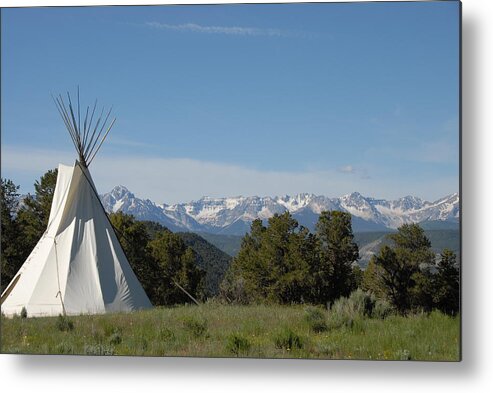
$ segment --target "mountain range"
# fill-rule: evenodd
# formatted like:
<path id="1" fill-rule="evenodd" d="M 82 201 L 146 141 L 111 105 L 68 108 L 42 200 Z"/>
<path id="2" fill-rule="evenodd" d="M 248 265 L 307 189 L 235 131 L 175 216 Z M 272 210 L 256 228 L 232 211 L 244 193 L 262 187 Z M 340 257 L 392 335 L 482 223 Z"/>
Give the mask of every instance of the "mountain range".
<path id="1" fill-rule="evenodd" d="M 419 223 L 429 229 L 457 229 L 459 220 L 459 194 L 455 193 L 432 202 L 426 201 L 414 196 L 407 196 L 394 200 L 377 199 L 364 196 L 357 192 L 334 198 L 305 193 L 292 196 L 272 197 L 244 196 L 221 198 L 204 197 L 196 201 L 169 205 L 156 203 L 148 199 L 141 199 L 123 186 L 118 186 L 100 197 L 107 212 L 122 212 L 133 215 L 138 219 L 158 222 L 173 231 L 203 232 L 212 234 L 233 235 L 242 235 L 249 231 L 252 220 L 259 218 L 265 221 L 274 214 L 289 211 L 298 222 L 313 231 L 321 211 L 336 210 L 348 212 L 352 215 L 353 232 L 388 231 L 393 230 L 405 223 Z"/>

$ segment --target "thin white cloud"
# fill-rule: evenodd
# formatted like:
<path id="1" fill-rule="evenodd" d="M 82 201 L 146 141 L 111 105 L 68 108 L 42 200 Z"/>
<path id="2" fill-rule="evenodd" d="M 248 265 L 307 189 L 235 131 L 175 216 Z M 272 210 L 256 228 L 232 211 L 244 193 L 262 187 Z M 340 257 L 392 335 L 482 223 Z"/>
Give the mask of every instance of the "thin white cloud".
<path id="1" fill-rule="evenodd" d="M 362 176 L 349 176 L 339 170 L 274 171 L 254 169 L 232 164 L 204 161 L 187 158 L 168 158 L 106 154 L 96 157 L 90 169 L 98 189 L 102 193 L 110 191 L 116 185 L 125 185 L 139 197 L 148 198 L 157 203 L 176 203 L 199 199 L 203 196 L 220 197 L 241 195 L 246 196 L 256 195 L 261 196 L 290 195 L 305 192 L 334 197 L 356 191 L 368 196 L 392 199 L 411 194 L 425 199 L 432 200 L 457 191 L 458 183 L 457 178 L 453 176 L 449 178 L 423 178 L 413 181 L 403 176 L 397 178 L 389 178 L 382 174 L 367 179 L 360 170 L 355 171 Z M 10 178 L 17 184 L 21 184 L 21 193 L 32 192 L 32 183 L 49 169 L 57 167 L 58 163 L 73 164 L 76 155 L 71 151 L 61 151 L 37 149 L 21 146 L 2 145 L 2 177 Z"/>
<path id="2" fill-rule="evenodd" d="M 346 165 L 339 168 L 338 169 L 341 173 L 349 175 L 359 175 L 359 178 L 363 180 L 367 180 L 371 178 L 369 174 L 367 169 L 358 167 L 358 168 L 352 165 Z"/>
<path id="3" fill-rule="evenodd" d="M 241 27 L 243 26 L 206 26 L 193 23 L 175 24 L 171 24 L 156 22 L 146 22 L 145 25 L 151 28 L 161 30 L 170 30 L 184 32 L 188 32 L 210 34 L 219 34 L 237 36 L 259 36 L 282 37 L 291 37 L 304 35 L 304 33 L 294 32 L 273 28 Z"/>
<path id="4" fill-rule="evenodd" d="M 354 174 L 355 172 L 355 168 L 351 165 L 347 165 L 340 168 L 339 167 L 340 172 L 350 174 Z"/>
<path id="5" fill-rule="evenodd" d="M 333 196 L 361 189 L 352 178 L 335 170 L 275 171 L 254 169 L 232 164 L 204 161 L 187 158 L 168 158 L 107 154 L 96 157 L 90 169 L 100 192 L 106 192 L 121 183 L 141 197 L 161 203 L 171 203 L 187 201 L 205 196 L 218 197 L 244 195 L 291 195 L 303 192 Z M 37 149 L 21 146 L 2 146 L 2 162 L 3 174 L 17 182 L 22 178 L 21 187 L 28 187 L 48 169 L 56 167 L 59 162 L 70 164 L 75 161 L 75 153 Z"/>

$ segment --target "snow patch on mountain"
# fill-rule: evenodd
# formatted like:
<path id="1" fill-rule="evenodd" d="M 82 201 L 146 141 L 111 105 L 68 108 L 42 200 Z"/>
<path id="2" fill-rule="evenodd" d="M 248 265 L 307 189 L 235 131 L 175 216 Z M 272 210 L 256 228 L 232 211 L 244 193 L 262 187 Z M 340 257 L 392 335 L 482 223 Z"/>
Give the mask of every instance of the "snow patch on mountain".
<path id="1" fill-rule="evenodd" d="M 256 196 L 246 197 L 241 196 L 224 198 L 204 197 L 196 201 L 171 205 L 162 204 L 158 205 L 149 200 L 140 199 L 123 186 L 117 186 L 110 192 L 102 196 L 103 205 L 108 212 L 120 211 L 134 215 L 137 219 L 157 221 L 173 230 L 205 231 L 215 233 L 225 233 L 233 231 L 244 231 L 254 219 L 266 220 L 274 215 L 288 211 L 298 217 L 305 217 L 312 227 L 315 218 L 324 210 L 338 210 L 348 212 L 363 223 L 394 229 L 405 223 L 416 223 L 424 221 L 459 221 L 459 196 L 457 192 L 432 202 L 424 201 L 418 197 L 408 196 L 391 201 L 366 197 L 357 192 L 334 198 L 305 193 L 292 196 L 260 197 Z"/>

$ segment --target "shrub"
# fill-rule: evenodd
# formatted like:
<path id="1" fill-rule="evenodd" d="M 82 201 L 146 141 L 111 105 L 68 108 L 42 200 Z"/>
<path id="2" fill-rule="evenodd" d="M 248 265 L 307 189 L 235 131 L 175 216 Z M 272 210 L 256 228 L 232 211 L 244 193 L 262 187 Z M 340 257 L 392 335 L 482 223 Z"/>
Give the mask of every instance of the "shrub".
<path id="1" fill-rule="evenodd" d="M 329 327 L 338 328 L 344 326 L 352 329 L 355 326 L 364 326 L 360 323 L 363 318 L 378 318 L 383 319 L 392 314 L 393 313 L 393 309 L 389 302 L 385 300 L 377 300 L 373 294 L 358 289 L 350 294 L 349 298 L 344 298 L 342 297 L 335 301 L 330 310 L 329 317 Z"/>
<path id="2" fill-rule="evenodd" d="M 227 350 L 237 356 L 243 353 L 247 353 L 251 346 L 251 344 L 248 339 L 242 335 L 238 333 L 233 333 L 228 337 L 227 346 L 226 345 Z"/>
<path id="3" fill-rule="evenodd" d="M 405 350 L 400 350 L 396 352 L 396 358 L 399 360 L 412 360 L 411 355 L 409 350 L 403 349 Z"/>
<path id="4" fill-rule="evenodd" d="M 356 326 L 360 326 L 361 317 L 357 316 L 353 316 L 345 314 L 332 314 L 329 321 L 328 325 L 330 329 L 336 329 L 343 328 L 352 329 Z"/>
<path id="5" fill-rule="evenodd" d="M 110 346 L 108 346 L 101 344 L 96 344 L 94 345 L 85 345 L 84 350 L 85 354 L 88 355 L 94 355 L 101 356 L 110 355 L 114 355 L 114 348 Z"/>
<path id="6" fill-rule="evenodd" d="M 121 343 L 122 342 L 122 338 L 120 333 L 119 331 L 115 331 L 109 338 L 109 343 L 112 345 L 117 345 Z"/>
<path id="7" fill-rule="evenodd" d="M 241 275 L 234 277 L 232 272 L 230 268 L 226 273 L 224 278 L 221 283 L 220 288 L 220 297 L 228 303 L 238 304 L 245 305 L 250 304 L 253 300 L 252 294 L 248 292 L 247 288 L 247 284 L 244 279 Z"/>
<path id="8" fill-rule="evenodd" d="M 342 297 L 335 301 L 330 310 L 329 315 L 329 327 L 332 328 L 342 328 L 340 327 L 352 328 L 356 320 L 363 318 L 364 314 L 364 303 L 360 301 L 363 299 L 359 296 L 354 296 L 347 298 Z"/>
<path id="9" fill-rule="evenodd" d="M 353 308 L 356 313 L 361 316 L 370 317 L 372 316 L 373 310 L 375 306 L 376 300 L 375 296 L 370 293 L 362 291 L 361 289 L 357 289 L 351 293 L 348 299 L 349 306 Z"/>
<path id="10" fill-rule="evenodd" d="M 72 344 L 66 343 L 67 342 L 62 342 L 58 344 L 57 344 L 55 348 L 55 353 L 60 354 L 74 354 L 75 352 Z"/>
<path id="11" fill-rule="evenodd" d="M 384 319 L 393 314 L 394 310 L 392 306 L 388 301 L 380 299 L 376 301 L 373 311 L 372 316 L 374 318 Z"/>
<path id="12" fill-rule="evenodd" d="M 191 333 L 194 337 L 200 337 L 204 336 L 207 330 L 207 321 L 203 320 L 200 320 L 193 317 L 190 317 L 185 319 L 184 318 L 183 322 L 185 329 Z"/>
<path id="13" fill-rule="evenodd" d="M 274 338 L 274 341 L 276 348 L 288 350 L 295 349 L 299 349 L 303 348 L 303 341 L 300 335 L 299 335 L 288 328 L 284 328 L 284 329 L 277 333 Z"/>
<path id="14" fill-rule="evenodd" d="M 323 343 L 319 343 L 316 347 L 315 351 L 322 356 L 328 358 L 335 358 L 337 354 L 337 349 L 334 345 L 330 344 Z"/>
<path id="15" fill-rule="evenodd" d="M 27 317 L 27 311 L 25 307 L 23 307 L 21 311 L 20 316 L 22 319 L 26 319 Z"/>
<path id="16" fill-rule="evenodd" d="M 327 325 L 325 313 L 320 309 L 315 307 L 311 307 L 305 310 L 305 316 L 304 318 L 307 323 L 312 331 L 316 333 L 319 333 L 327 330 Z"/>
<path id="17" fill-rule="evenodd" d="M 15 346 L 12 347 L 8 349 L 9 350 L 4 352 L 4 353 L 15 354 L 26 354 L 26 350 L 21 347 Z"/>
<path id="18" fill-rule="evenodd" d="M 60 331 L 72 331 L 74 328 L 74 323 L 66 316 L 64 316 L 60 314 L 57 319 L 56 324 L 57 329 Z"/>

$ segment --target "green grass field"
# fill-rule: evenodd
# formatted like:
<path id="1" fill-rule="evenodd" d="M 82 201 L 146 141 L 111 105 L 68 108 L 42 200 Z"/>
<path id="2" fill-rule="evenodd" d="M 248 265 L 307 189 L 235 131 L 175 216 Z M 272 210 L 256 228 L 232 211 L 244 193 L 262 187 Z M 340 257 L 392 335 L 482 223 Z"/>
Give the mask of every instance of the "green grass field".
<path id="1" fill-rule="evenodd" d="M 321 309 L 319 314 L 323 316 L 322 326 L 313 323 L 308 316 L 310 308 L 301 306 L 236 306 L 209 303 L 199 306 L 183 306 L 171 308 L 160 308 L 128 314 L 114 314 L 60 318 L 1 318 L 1 353 L 61 354 L 179 356 L 221 357 L 294 358 L 403 360 L 440 360 L 459 361 L 460 318 L 447 316 L 438 312 L 408 316 L 390 316 L 385 319 L 358 318 L 342 326 L 325 325 L 325 321 L 330 319 L 329 312 Z"/>

